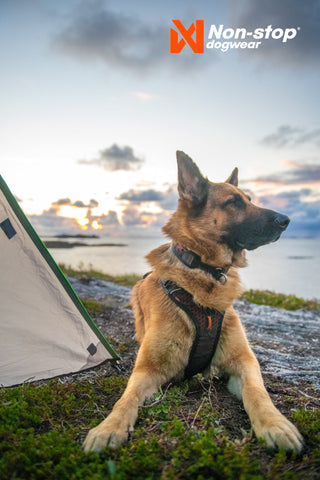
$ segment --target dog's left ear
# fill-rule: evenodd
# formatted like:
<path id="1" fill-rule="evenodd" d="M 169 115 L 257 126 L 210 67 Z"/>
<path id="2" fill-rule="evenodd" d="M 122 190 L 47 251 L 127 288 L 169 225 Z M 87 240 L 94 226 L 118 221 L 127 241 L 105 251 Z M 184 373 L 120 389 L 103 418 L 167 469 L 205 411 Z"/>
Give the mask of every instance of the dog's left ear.
<path id="1" fill-rule="evenodd" d="M 180 198 L 187 201 L 193 207 L 199 207 L 205 203 L 208 193 L 208 180 L 203 177 L 198 167 L 188 155 L 181 151 L 176 151 L 178 167 L 178 189 Z"/>
<path id="2" fill-rule="evenodd" d="M 228 178 L 225 183 L 228 183 L 233 185 L 237 187 L 238 185 L 238 169 L 236 166 L 232 172 L 230 176 Z"/>

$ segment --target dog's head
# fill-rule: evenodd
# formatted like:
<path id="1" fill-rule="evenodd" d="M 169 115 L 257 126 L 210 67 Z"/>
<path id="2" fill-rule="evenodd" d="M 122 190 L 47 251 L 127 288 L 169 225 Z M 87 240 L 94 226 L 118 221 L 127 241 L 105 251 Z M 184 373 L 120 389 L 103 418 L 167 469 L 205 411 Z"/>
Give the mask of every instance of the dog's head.
<path id="1" fill-rule="evenodd" d="M 164 228 L 164 232 L 174 237 L 174 230 L 186 237 L 202 242 L 208 241 L 226 245 L 234 252 L 245 249 L 252 250 L 264 245 L 278 240 L 281 234 L 287 227 L 290 221 L 287 216 L 274 211 L 256 206 L 251 201 L 250 197 L 238 188 L 238 171 L 236 167 L 225 183 L 213 183 L 203 176 L 195 163 L 183 152 L 177 151 L 179 204 L 177 211 L 169 222 Z"/>

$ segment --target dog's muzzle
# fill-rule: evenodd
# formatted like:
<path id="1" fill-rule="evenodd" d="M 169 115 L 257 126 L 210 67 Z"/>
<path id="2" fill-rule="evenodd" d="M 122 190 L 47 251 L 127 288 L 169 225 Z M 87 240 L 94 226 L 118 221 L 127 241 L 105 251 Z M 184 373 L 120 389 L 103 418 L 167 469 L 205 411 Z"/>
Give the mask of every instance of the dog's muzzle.
<path id="1" fill-rule="evenodd" d="M 277 226 L 279 228 L 283 231 L 287 228 L 290 222 L 290 218 L 285 215 L 279 213 L 275 215 L 274 222 Z"/>
<path id="2" fill-rule="evenodd" d="M 283 214 L 269 210 L 261 209 L 261 218 L 249 219 L 236 227 L 231 234 L 231 245 L 233 237 L 233 244 L 238 248 L 242 249 L 253 250 L 263 245 L 276 242 L 289 225 L 290 221 L 289 217 Z"/>

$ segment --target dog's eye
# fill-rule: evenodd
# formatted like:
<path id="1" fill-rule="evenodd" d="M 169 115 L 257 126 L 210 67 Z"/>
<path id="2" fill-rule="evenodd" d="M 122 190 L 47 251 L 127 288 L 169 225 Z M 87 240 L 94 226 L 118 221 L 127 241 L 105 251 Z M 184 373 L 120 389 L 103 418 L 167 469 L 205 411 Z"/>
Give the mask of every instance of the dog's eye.
<path id="1" fill-rule="evenodd" d="M 234 195 L 233 197 L 228 199 L 222 206 L 225 207 L 229 206 L 234 206 L 237 208 L 242 208 L 246 205 L 240 195 Z"/>

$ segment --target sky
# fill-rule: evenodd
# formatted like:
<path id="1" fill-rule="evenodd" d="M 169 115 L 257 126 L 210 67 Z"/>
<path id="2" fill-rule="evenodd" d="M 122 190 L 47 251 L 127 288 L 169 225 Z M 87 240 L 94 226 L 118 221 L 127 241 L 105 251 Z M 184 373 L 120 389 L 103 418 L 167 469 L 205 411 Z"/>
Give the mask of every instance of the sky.
<path id="1" fill-rule="evenodd" d="M 320 0 L 197 0 L 163 0 L 159 3 L 143 0 L 0 0 L 0 172 L 40 236 L 60 234 L 96 233 L 101 236 L 156 235 L 177 206 L 176 150 L 182 150 L 192 157 L 204 175 L 214 182 L 224 182 L 236 165 L 239 169 L 240 187 L 249 192 L 256 204 L 280 211 L 292 218 L 286 236 L 311 237 L 320 236 L 320 81 Z M 230 48 L 226 51 L 206 47 L 211 24 L 226 30 L 224 41 L 229 42 L 232 31 L 245 28 L 248 32 L 272 26 L 275 38 L 263 38 L 257 48 Z M 180 43 L 184 37 L 171 20 L 179 19 L 187 30 L 197 20 L 204 20 L 204 53 L 194 53 L 188 41 L 179 53 L 170 53 L 170 30 L 176 30 Z M 283 41 L 285 29 L 296 32 L 294 38 Z M 198 30 L 191 38 L 195 41 Z"/>

